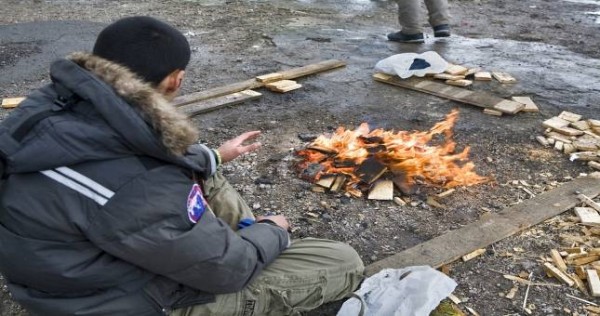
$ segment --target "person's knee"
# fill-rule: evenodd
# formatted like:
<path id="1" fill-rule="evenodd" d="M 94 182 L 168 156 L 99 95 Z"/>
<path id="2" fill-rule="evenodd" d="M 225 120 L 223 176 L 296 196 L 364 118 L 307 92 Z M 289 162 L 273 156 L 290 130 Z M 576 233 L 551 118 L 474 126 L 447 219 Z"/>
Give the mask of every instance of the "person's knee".
<path id="1" fill-rule="evenodd" d="M 354 248 L 349 245 L 345 243 L 337 242 L 334 248 L 335 250 L 335 255 L 342 265 L 348 266 L 350 267 L 354 267 L 358 273 L 362 273 L 364 270 L 364 265 L 359 255 Z"/>

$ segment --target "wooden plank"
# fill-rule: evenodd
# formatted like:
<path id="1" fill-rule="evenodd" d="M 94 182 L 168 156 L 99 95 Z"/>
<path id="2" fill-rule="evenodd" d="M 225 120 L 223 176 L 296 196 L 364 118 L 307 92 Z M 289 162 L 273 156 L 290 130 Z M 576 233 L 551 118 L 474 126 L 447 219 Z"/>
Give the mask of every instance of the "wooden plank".
<path id="1" fill-rule="evenodd" d="M 368 195 L 368 199 L 373 200 L 393 200 L 394 186 L 393 182 L 390 180 L 378 180 L 373 186 Z"/>
<path id="2" fill-rule="evenodd" d="M 589 269 L 587 270 L 586 270 L 588 285 L 589 286 L 590 294 L 594 297 L 600 297 L 600 279 L 599 279 L 597 271 L 593 269 Z"/>
<path id="3" fill-rule="evenodd" d="M 447 73 L 451 75 L 465 75 L 468 71 L 469 69 L 463 66 L 459 65 L 452 64 L 448 64 L 447 69 L 446 67 L 445 73 Z"/>
<path id="4" fill-rule="evenodd" d="M 459 229 L 454 230 L 408 249 L 397 254 L 373 263 L 366 267 L 366 275 L 372 275 L 385 268 L 400 268 L 417 265 L 428 265 L 436 268 L 454 261 L 466 254 L 494 243 L 557 215 L 576 206 L 580 202 L 576 196 L 575 191 L 581 192 L 589 197 L 594 197 L 600 194 L 600 178 L 590 176 L 578 178 L 555 189 L 551 190 L 494 214 L 487 215 L 478 220 Z"/>
<path id="5" fill-rule="evenodd" d="M 333 184 L 336 178 L 336 176 L 334 175 L 327 175 L 322 177 L 315 183 L 318 185 L 325 188 L 330 189 Z"/>
<path id="6" fill-rule="evenodd" d="M 516 83 L 517 80 L 512 76 L 509 74 L 505 72 L 501 72 L 495 71 L 497 72 L 492 72 L 492 76 L 497 80 L 502 83 Z"/>
<path id="7" fill-rule="evenodd" d="M 584 193 L 579 193 L 577 196 L 577 197 L 581 202 L 599 212 L 600 212 L 600 204 L 597 203 L 592 200 L 589 196 Z"/>
<path id="8" fill-rule="evenodd" d="M 430 94 L 447 99 L 459 102 L 473 105 L 484 108 L 489 108 L 510 114 L 515 114 L 526 106 L 522 104 L 511 100 L 507 100 L 482 91 L 473 91 L 457 87 L 451 86 L 425 79 L 419 78 L 400 79 L 399 77 L 380 73 L 373 74 L 374 80 L 385 83 L 405 88 Z"/>
<path id="9" fill-rule="evenodd" d="M 570 123 L 570 126 L 574 128 L 582 131 L 586 131 L 590 129 L 590 126 L 588 122 L 586 121 L 578 121 Z"/>
<path id="10" fill-rule="evenodd" d="M 554 129 L 566 127 L 570 124 L 570 122 L 561 118 L 557 117 L 553 117 L 544 121 L 542 124 L 543 127 Z"/>
<path id="11" fill-rule="evenodd" d="M 593 161 L 589 161 L 588 164 L 591 168 L 598 170 L 600 170 L 600 163 Z"/>
<path id="12" fill-rule="evenodd" d="M 259 98 L 262 94 L 258 92 L 251 90 L 245 90 L 240 92 L 239 92 L 203 101 L 195 103 L 185 105 L 177 108 L 178 111 L 190 117 L 196 115 L 216 110 L 220 108 L 237 104 L 247 101 Z"/>
<path id="13" fill-rule="evenodd" d="M 432 77 L 436 79 L 447 80 L 458 80 L 463 79 L 466 77 L 462 75 L 453 75 L 445 73 L 439 73 L 441 74 L 436 74 Z"/>
<path id="14" fill-rule="evenodd" d="M 12 98 L 3 98 L 2 103 L 2 107 L 6 109 L 9 109 L 17 107 L 24 99 L 25 101 L 25 97 L 16 97 Z"/>
<path id="15" fill-rule="evenodd" d="M 264 86 L 264 83 L 260 82 L 254 78 L 247 80 L 194 93 L 178 97 L 174 101 L 174 106 L 179 106 L 225 95 L 246 90 L 259 88 Z M 345 66 L 345 62 L 338 60 L 329 60 L 305 66 L 277 72 L 283 75 L 283 79 L 294 79 L 334 69 Z"/>
<path id="16" fill-rule="evenodd" d="M 294 90 L 303 87 L 295 81 L 291 80 L 278 80 L 280 81 L 271 82 L 266 84 L 265 87 L 272 91 L 279 92 L 286 92 Z"/>
<path id="17" fill-rule="evenodd" d="M 526 112 L 539 112 L 539 108 L 538 107 L 533 101 L 530 97 L 524 96 L 513 96 L 511 99 L 516 102 L 520 103 L 525 104 L 525 108 L 521 111 Z"/>
<path id="18" fill-rule="evenodd" d="M 569 136 L 576 136 L 583 135 L 584 133 L 584 131 L 572 128 L 566 126 L 566 127 L 557 128 L 553 128 L 556 132 Z"/>
<path id="19" fill-rule="evenodd" d="M 571 122 L 571 123 L 579 121 L 582 117 L 582 115 L 566 111 L 563 111 L 558 117 L 567 121 Z"/>

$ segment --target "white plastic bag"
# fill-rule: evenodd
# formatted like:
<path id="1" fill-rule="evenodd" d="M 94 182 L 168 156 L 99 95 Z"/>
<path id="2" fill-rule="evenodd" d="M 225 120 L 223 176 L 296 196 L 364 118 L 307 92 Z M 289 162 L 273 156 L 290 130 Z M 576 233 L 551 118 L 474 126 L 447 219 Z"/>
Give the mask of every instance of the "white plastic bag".
<path id="1" fill-rule="evenodd" d="M 376 71 L 385 73 L 391 75 L 398 75 L 399 77 L 404 79 L 413 76 L 423 77 L 427 74 L 432 74 L 441 73 L 445 71 L 448 65 L 448 63 L 437 53 L 433 51 L 428 51 L 421 54 L 411 53 L 406 53 L 394 55 L 379 61 L 375 66 Z"/>
<path id="2" fill-rule="evenodd" d="M 445 298 L 453 292 L 457 283 L 446 275 L 428 266 L 415 266 L 402 269 L 386 269 L 366 279 L 358 291 L 353 292 L 362 299 L 350 298 L 344 303 L 336 316 L 359 316 L 362 304 L 365 316 L 428 316 L 439 304 Z"/>

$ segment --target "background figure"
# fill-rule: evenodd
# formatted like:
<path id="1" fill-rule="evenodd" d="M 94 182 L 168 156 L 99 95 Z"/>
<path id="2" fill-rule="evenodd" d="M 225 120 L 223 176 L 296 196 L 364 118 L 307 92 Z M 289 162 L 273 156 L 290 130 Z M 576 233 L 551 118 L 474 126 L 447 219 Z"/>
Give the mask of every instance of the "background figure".
<path id="1" fill-rule="evenodd" d="M 399 32 L 391 33 L 387 35 L 388 39 L 392 41 L 411 43 L 423 43 L 424 39 L 422 23 L 421 4 L 421 0 L 396 0 L 398 7 L 399 22 L 402 28 Z M 435 37 L 450 37 L 449 20 L 448 0 L 424 0 L 427 7 L 430 25 L 433 27 Z"/>

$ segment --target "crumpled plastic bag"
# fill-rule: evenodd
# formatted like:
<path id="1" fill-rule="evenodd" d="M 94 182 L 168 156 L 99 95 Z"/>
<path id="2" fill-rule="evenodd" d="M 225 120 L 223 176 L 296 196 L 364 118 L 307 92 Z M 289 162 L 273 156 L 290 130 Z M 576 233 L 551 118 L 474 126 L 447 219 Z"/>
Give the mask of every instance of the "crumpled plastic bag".
<path id="1" fill-rule="evenodd" d="M 428 51 L 421 54 L 411 53 L 405 53 L 394 55 L 379 61 L 375 66 L 376 71 L 385 73 L 391 75 L 397 75 L 401 78 L 405 79 L 413 76 L 422 77 L 428 74 L 432 74 L 441 73 L 445 71 L 449 63 L 443 59 L 439 54 L 433 51 Z"/>
<path id="2" fill-rule="evenodd" d="M 450 295 L 457 286 L 456 282 L 444 274 L 428 266 L 416 266 L 400 269 L 385 269 L 365 280 L 358 291 L 353 292 L 362 299 L 354 297 L 347 300 L 338 312 L 336 316 L 359 316 L 362 305 L 364 312 L 364 316 L 428 316 L 439 304 L 442 300 Z"/>

